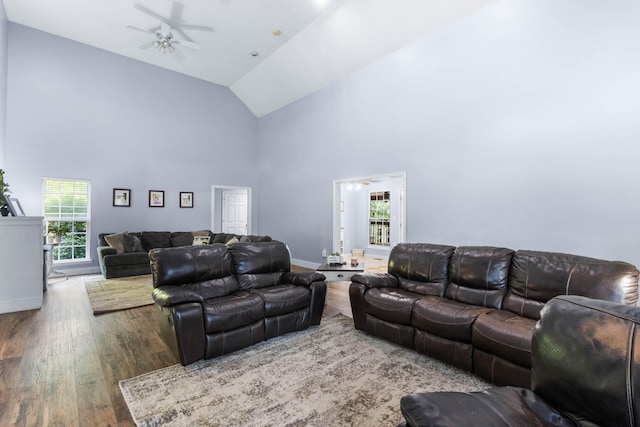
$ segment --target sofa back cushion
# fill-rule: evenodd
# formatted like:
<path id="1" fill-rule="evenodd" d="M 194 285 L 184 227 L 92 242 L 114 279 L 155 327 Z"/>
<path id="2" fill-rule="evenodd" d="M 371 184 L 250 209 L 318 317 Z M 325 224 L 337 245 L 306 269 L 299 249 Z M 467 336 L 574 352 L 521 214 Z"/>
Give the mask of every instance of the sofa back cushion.
<path id="1" fill-rule="evenodd" d="M 463 246 L 456 248 L 449 265 L 449 281 L 444 296 L 450 299 L 468 304 L 500 309 L 507 290 L 510 265 L 514 251 L 506 248 L 479 246 Z"/>
<path id="2" fill-rule="evenodd" d="M 574 255 L 559 253 L 520 250 L 514 254 L 509 281 L 509 289 L 503 303 L 503 308 L 519 315 L 535 319 L 540 319 L 540 311 L 546 302 L 557 295 L 578 295 L 632 305 L 637 303 L 638 295 L 638 271 L 636 267 L 628 263 L 617 261 L 609 261 Z"/>
<path id="3" fill-rule="evenodd" d="M 141 234 L 141 239 L 143 247 L 146 251 L 150 251 L 151 249 L 162 248 L 167 248 L 171 247 L 171 232 L 166 232 L 162 231 L 160 232 L 152 231 L 143 231 Z"/>
<path id="4" fill-rule="evenodd" d="M 230 249 L 233 259 L 234 268 L 240 289 L 257 289 L 281 284 L 281 277 L 284 273 L 289 272 L 291 267 L 289 251 L 285 244 L 278 242 L 243 242 L 230 245 Z"/>
<path id="5" fill-rule="evenodd" d="M 153 249 L 149 253 L 154 288 L 162 286 L 182 286 L 201 295 L 205 299 L 228 295 L 238 290 L 238 283 L 234 274 L 233 261 L 227 247 L 221 244 L 189 246 L 182 247 Z"/>
<path id="6" fill-rule="evenodd" d="M 388 272 L 397 278 L 400 288 L 409 291 L 426 295 L 435 295 L 442 296 L 446 287 L 449 261 L 455 250 L 454 246 L 419 243 L 402 243 L 395 246 L 391 251 L 388 264 Z"/>

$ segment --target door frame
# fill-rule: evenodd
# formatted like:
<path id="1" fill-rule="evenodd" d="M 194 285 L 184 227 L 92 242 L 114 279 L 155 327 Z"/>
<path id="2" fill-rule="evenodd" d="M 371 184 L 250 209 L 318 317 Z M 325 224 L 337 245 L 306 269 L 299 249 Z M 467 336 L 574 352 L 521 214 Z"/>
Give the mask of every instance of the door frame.
<path id="1" fill-rule="evenodd" d="M 222 214 L 224 206 L 224 202 L 222 198 L 222 192 L 226 190 L 235 191 L 241 190 L 247 192 L 247 235 L 252 234 L 252 188 L 250 187 L 223 185 L 211 185 L 211 231 L 215 233 L 222 231 Z M 218 203 L 215 202 L 218 197 Z"/>
<path id="2" fill-rule="evenodd" d="M 373 179 L 378 180 L 401 178 L 402 182 L 402 188 L 400 196 L 401 201 L 400 208 L 400 218 L 398 243 L 406 242 L 406 172 L 391 173 L 376 175 L 370 175 L 362 177 L 355 177 L 333 180 L 333 232 L 332 251 L 339 251 L 340 243 L 341 221 L 341 185 L 359 181 L 364 181 Z"/>

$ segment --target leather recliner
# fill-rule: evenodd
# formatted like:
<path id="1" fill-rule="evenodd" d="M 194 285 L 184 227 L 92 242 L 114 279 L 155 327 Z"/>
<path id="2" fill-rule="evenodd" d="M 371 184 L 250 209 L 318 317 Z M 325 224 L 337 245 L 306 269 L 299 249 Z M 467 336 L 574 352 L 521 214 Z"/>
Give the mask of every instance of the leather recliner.
<path id="1" fill-rule="evenodd" d="M 291 272 L 290 255 L 285 245 L 280 242 L 248 242 L 231 244 L 229 248 L 222 244 L 156 249 L 149 252 L 152 270 L 154 290 L 152 294 L 164 339 L 177 354 L 183 366 L 199 360 L 220 356 L 274 337 L 320 324 L 326 292 L 325 276 L 316 272 Z"/>
<path id="2" fill-rule="evenodd" d="M 481 246 L 452 246 L 421 243 L 398 244 L 391 250 L 387 273 L 363 273 L 352 276 L 349 292 L 355 328 L 439 359 L 462 369 L 469 370 L 499 386 L 508 385 L 529 388 L 531 381 L 531 344 L 534 328 L 543 305 L 554 296 L 572 294 L 634 305 L 638 298 L 638 271 L 635 266 L 624 262 L 601 260 L 577 255 Z"/>
<path id="3" fill-rule="evenodd" d="M 422 427 L 433 426 L 503 427 L 520 426 L 612 426 L 635 426 L 640 417 L 640 399 L 637 394 L 640 389 L 640 337 L 638 331 L 640 324 L 640 307 L 571 295 L 552 298 L 542 309 L 534 331 L 532 343 L 532 389 L 508 386 L 468 393 L 449 392 L 415 393 L 403 397 L 400 404 L 405 420 L 400 426 Z"/>

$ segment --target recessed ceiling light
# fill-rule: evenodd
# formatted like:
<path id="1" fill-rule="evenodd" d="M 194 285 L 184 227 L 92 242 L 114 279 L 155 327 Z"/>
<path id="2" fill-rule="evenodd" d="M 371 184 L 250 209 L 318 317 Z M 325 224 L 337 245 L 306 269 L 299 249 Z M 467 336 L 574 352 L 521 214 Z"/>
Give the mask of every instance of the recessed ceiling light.
<path id="1" fill-rule="evenodd" d="M 281 35 L 282 34 L 280 30 L 279 29 L 275 29 L 274 31 L 273 29 L 273 35 L 276 36 L 276 37 Z"/>
<path id="2" fill-rule="evenodd" d="M 259 55 L 259 52 L 255 51 L 252 51 L 250 52 L 251 56 L 256 57 Z"/>

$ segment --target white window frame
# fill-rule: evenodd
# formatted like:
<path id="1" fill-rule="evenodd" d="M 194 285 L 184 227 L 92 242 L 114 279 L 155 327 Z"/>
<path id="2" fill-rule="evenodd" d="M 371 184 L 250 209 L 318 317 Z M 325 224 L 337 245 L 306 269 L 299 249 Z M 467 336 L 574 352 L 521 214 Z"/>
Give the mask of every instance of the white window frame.
<path id="1" fill-rule="evenodd" d="M 59 259 L 60 253 L 60 249 L 82 247 L 81 245 L 73 245 L 74 235 L 80 233 L 71 232 L 71 245 L 65 245 L 63 242 L 52 250 L 53 262 L 62 264 L 81 263 L 91 262 L 90 246 L 91 226 L 91 184 L 90 180 L 82 179 L 58 178 L 52 177 L 42 177 L 42 196 L 41 200 L 42 214 L 44 218 L 45 232 L 46 234 L 48 222 L 86 222 L 85 241 L 84 250 L 85 248 L 85 256 L 81 258 Z M 66 214 L 62 212 L 63 205 L 58 205 L 59 210 L 57 216 L 47 212 L 46 200 L 47 194 L 47 181 L 52 181 L 71 182 L 76 183 L 80 182 L 87 185 L 87 209 L 86 216 L 76 215 L 75 212 L 70 214 Z"/>
<path id="2" fill-rule="evenodd" d="M 367 222 L 368 228 L 367 232 L 369 247 L 376 248 L 390 248 L 391 244 L 391 223 L 392 219 L 391 212 L 391 190 L 380 190 L 367 191 L 367 206 L 368 220 Z M 381 194 L 385 194 L 389 197 L 379 200 L 387 200 L 389 205 L 389 218 L 377 218 L 371 217 L 371 203 L 373 194 Z M 372 222 L 380 222 L 383 221 L 387 221 L 386 232 L 386 244 L 382 241 L 376 238 L 374 243 L 372 243 L 372 234 L 371 230 L 372 226 Z"/>

